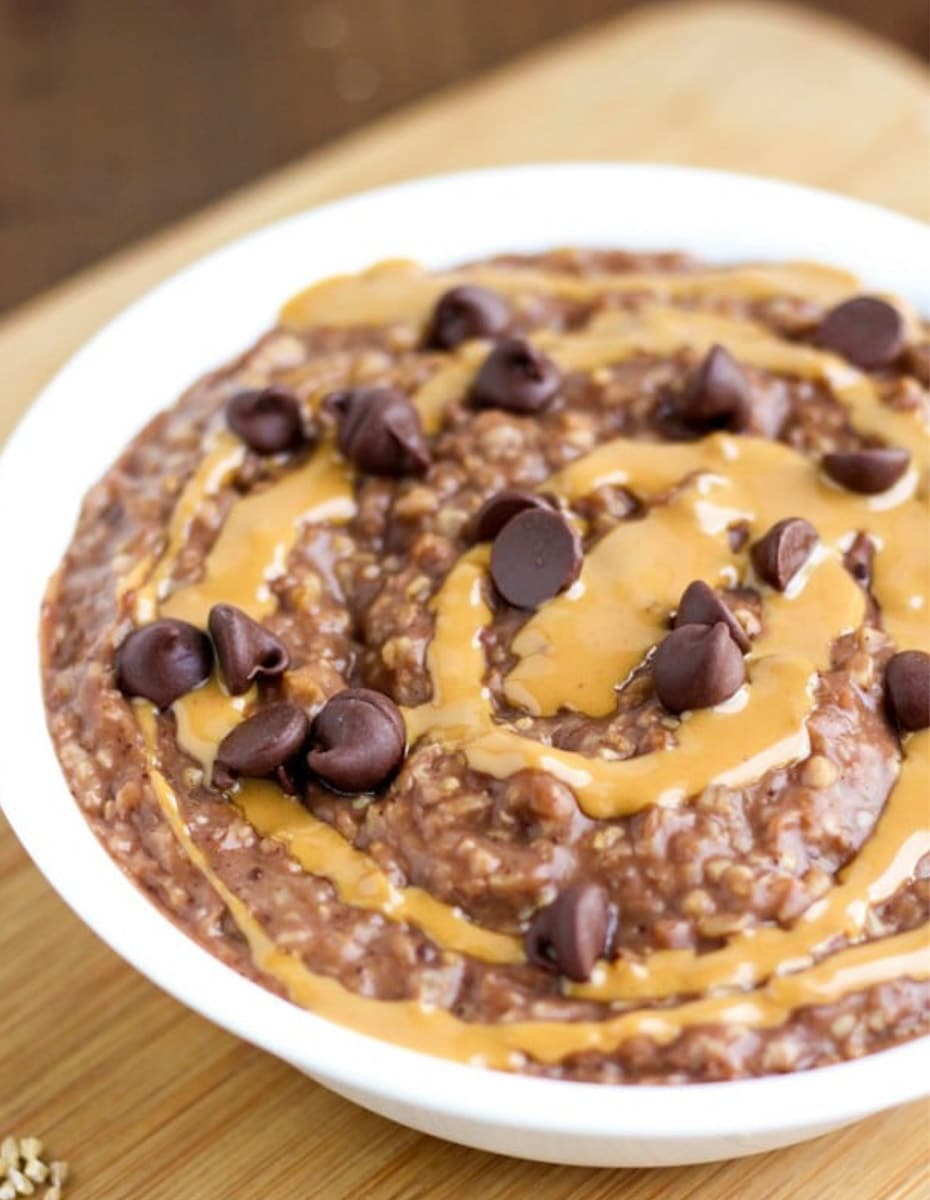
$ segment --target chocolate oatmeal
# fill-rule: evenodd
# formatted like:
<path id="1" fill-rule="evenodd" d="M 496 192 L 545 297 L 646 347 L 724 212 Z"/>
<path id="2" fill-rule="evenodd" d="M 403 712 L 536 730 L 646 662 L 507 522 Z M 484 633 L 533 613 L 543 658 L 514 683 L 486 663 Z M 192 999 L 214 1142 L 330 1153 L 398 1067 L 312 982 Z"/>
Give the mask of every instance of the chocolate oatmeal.
<path id="1" fill-rule="evenodd" d="M 710 269 L 681 255 L 565 252 L 507 257 L 437 275 L 400 262 L 315 285 L 286 304 L 277 326 L 233 364 L 208 376 L 145 428 L 86 499 L 72 544 L 48 592 L 41 625 L 49 725 L 70 787 L 93 829 L 125 872 L 188 933 L 238 971 L 323 1016 L 409 1047 L 499 1069 L 602 1082 L 698 1082 L 797 1070 L 859 1056 L 930 1031 L 930 824 L 927 811 L 930 705 L 927 326 L 894 299 L 862 295 L 853 276 L 807 263 Z"/>

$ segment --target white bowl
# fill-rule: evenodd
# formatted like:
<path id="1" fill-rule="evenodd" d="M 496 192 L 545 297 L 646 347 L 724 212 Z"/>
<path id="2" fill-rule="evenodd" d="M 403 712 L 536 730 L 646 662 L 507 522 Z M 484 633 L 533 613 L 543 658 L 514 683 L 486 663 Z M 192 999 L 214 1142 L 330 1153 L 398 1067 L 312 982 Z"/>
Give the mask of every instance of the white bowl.
<path id="1" fill-rule="evenodd" d="M 872 287 L 894 290 L 930 312 L 930 230 L 910 219 L 840 197 L 765 180 L 680 168 L 591 164 L 539 166 L 476 172 L 419 181 L 347 199 L 269 227 L 211 255 L 145 296 L 98 334 L 53 380 L 18 428 L 0 461 L 0 555 L 6 574 L 0 654 L 6 672 L 0 707 L 5 750 L 0 759 L 0 797 L 10 822 L 40 870 L 83 920 L 119 954 L 181 1002 L 368 1108 L 426 1132 L 484 1149 L 551 1162 L 604 1166 L 677 1164 L 737 1156 L 793 1143 L 926 1093 L 930 1076 L 930 1037 L 839 1066 L 753 1081 L 683 1086 L 607 1086 L 539 1080 L 467 1067 L 392 1046 L 315 1017 L 239 976 L 178 930 L 125 877 L 97 842 L 65 786 L 46 731 L 35 629 L 43 590 L 70 538 L 81 497 L 146 419 L 173 400 L 198 374 L 238 352 L 273 322 L 279 303 L 312 279 L 389 257 L 410 256 L 434 267 L 503 250 L 532 250 L 564 245 L 688 250 L 711 260 L 812 258 L 853 269 Z"/>

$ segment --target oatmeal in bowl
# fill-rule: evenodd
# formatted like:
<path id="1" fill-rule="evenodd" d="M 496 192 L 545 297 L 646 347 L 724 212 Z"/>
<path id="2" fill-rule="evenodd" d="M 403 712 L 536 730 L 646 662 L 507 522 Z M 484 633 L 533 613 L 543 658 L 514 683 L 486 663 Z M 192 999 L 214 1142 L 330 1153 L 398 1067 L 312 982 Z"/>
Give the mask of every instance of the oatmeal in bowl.
<path id="1" fill-rule="evenodd" d="M 49 727 L 72 793 L 111 857 L 187 933 L 235 970 L 322 1017 L 414 1050 L 509 1072 L 607 1084 L 685 1084 L 785 1073 L 861 1057 L 930 1030 L 928 762 L 928 326 L 899 298 L 866 290 L 846 271 L 800 262 L 709 265 L 680 253 L 561 250 L 493 258 L 440 272 L 395 260 L 315 284 L 286 302 L 274 329 L 151 421 L 91 491 L 42 611 L 43 672 Z"/>

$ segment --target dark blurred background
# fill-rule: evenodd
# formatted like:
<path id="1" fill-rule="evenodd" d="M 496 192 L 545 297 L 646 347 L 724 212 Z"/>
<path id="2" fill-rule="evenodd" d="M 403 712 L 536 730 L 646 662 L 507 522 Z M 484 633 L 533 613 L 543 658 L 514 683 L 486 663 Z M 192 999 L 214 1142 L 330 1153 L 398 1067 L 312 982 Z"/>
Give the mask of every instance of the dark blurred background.
<path id="1" fill-rule="evenodd" d="M 326 141 L 432 90 L 463 80 L 541 44 L 633 8 L 646 0 L 0 0 L 0 311 L 97 258 Z M 809 0 L 813 7 L 847 18 L 926 60 L 929 25 L 927 0 Z"/>

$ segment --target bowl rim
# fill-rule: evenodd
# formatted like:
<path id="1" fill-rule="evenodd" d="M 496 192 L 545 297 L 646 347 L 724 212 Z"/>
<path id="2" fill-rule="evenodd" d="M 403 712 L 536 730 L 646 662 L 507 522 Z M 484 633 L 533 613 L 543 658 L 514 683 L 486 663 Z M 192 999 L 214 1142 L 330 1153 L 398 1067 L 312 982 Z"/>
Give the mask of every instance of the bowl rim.
<path id="1" fill-rule="evenodd" d="M 925 1095 L 930 1088 L 930 1036 L 858 1059 L 785 1075 L 707 1084 L 605 1085 L 542 1079 L 483 1070 L 406 1049 L 317 1017 L 241 976 L 181 931 L 128 879 L 95 838 L 61 776 L 46 727 L 38 676 L 34 601 L 70 536 L 79 495 L 65 469 L 64 504 L 57 512 L 36 509 L 47 497 L 33 467 L 56 437 L 66 447 L 85 430 L 75 401 L 98 403 L 92 385 L 118 378 L 153 328 L 178 335 L 201 300 L 273 260 L 277 269 L 302 246 L 316 247 L 317 260 L 336 258 L 352 270 L 375 258 L 368 249 L 374 240 L 392 258 L 392 240 L 424 241 L 426 263 L 442 261 L 440 230 L 416 231 L 442 203 L 500 230 L 493 217 L 503 202 L 515 236 L 477 233 L 492 250 L 538 246 L 542 221 L 526 209 L 523 224 L 516 209 L 542 194 L 552 225 L 577 231 L 577 200 L 591 197 L 603 229 L 609 200 L 626 209 L 628 224 L 614 244 L 645 248 L 648 231 L 673 215 L 663 207 L 686 192 L 692 211 L 687 237 L 668 239 L 669 248 L 692 237 L 703 246 L 731 246 L 733 259 L 750 257 L 744 246 L 757 244 L 756 257 L 790 258 L 780 247 L 809 244 L 811 257 L 853 266 L 868 282 L 900 292 L 930 312 L 930 284 L 921 280 L 919 262 L 930 260 L 930 227 L 904 216 L 831 193 L 734 173 L 650 164 L 570 163 L 493 168 L 418 179 L 368 191 L 283 219 L 221 247 L 147 292 L 101 329 L 56 373 L 15 429 L 0 457 L 0 513 L 38 513 L 35 533 L 6 517 L 0 524 L 0 562 L 34 562 L 42 578 L 25 570 L 27 585 L 7 596 L 0 645 L 10 676 L 28 684 L 0 690 L 0 727 L 14 734 L 23 752 L 0 754 L 0 802 L 17 836 L 54 889 L 95 933 L 151 981 L 202 1016 L 337 1087 L 415 1109 L 522 1130 L 601 1137 L 688 1139 L 838 1123 Z M 175 398 L 160 375 L 135 412 L 120 416 L 102 400 L 104 449 L 88 448 L 89 462 L 73 475 L 92 482 L 127 440 L 126 431 Z M 258 324 L 257 300 L 239 320 L 232 295 L 218 338 L 187 347 L 175 369 L 188 380 L 243 344 Z M 751 215 L 752 236 L 725 227 L 736 209 Z M 764 238 L 759 207 L 781 219 L 776 235 Z M 575 225 L 558 214 L 575 198 Z M 474 255 L 455 248 L 444 256 L 450 262 Z M 332 271 L 303 270 L 304 283 Z M 473 228 L 455 246 L 475 243 Z M 259 279 L 262 295 L 279 290 Z M 805 220 L 814 233 L 794 228 Z M 568 244 L 559 233 L 549 244 Z M 660 218 L 645 211 L 651 200 Z M 397 237 L 397 219 L 408 233 Z"/>

